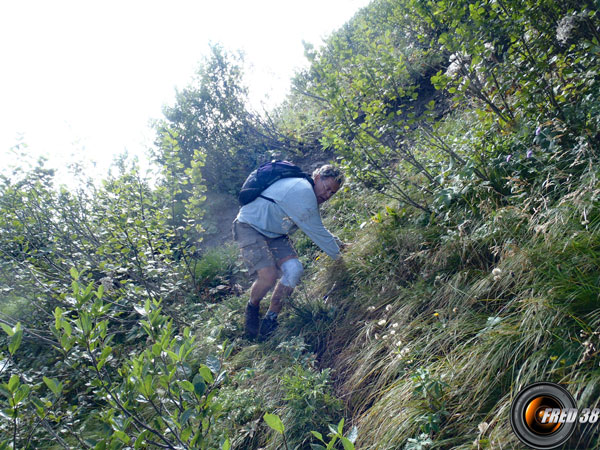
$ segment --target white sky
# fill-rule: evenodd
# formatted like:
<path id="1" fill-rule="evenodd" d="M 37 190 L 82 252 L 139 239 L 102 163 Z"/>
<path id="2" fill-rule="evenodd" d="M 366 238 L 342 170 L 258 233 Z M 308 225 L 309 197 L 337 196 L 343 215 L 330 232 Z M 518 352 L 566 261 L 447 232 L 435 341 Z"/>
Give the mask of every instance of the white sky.
<path id="1" fill-rule="evenodd" d="M 246 71 L 252 103 L 256 108 L 263 102 L 270 107 L 283 99 L 295 69 L 305 65 L 302 40 L 320 45 L 321 40 L 343 24 L 360 8 L 368 4 L 370 0 L 257 0 L 253 1 L 233 0 L 212 1 L 200 0 L 101 0 L 0 0 L 0 151 L 2 168 L 18 162 L 11 157 L 9 150 L 21 136 L 32 156 L 47 155 L 51 166 L 59 168 L 74 160 L 97 161 L 97 176 L 101 178 L 115 155 L 125 151 L 142 156 L 154 137 L 148 121 L 162 117 L 161 106 L 173 103 L 176 87 L 182 88 L 189 83 L 203 56 L 208 53 L 209 42 L 220 43 L 230 51 L 243 50 L 248 67 Z"/>

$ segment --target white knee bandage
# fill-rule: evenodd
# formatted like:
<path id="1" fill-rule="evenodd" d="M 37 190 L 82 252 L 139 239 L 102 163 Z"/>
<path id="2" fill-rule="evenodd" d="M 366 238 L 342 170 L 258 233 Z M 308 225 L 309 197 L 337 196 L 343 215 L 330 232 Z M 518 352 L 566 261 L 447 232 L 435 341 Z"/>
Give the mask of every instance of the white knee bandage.
<path id="1" fill-rule="evenodd" d="M 298 283 L 303 273 L 303 267 L 298 259 L 294 258 L 286 261 L 281 265 L 281 269 L 283 273 L 283 275 L 280 281 L 282 284 L 288 287 L 295 287 Z"/>

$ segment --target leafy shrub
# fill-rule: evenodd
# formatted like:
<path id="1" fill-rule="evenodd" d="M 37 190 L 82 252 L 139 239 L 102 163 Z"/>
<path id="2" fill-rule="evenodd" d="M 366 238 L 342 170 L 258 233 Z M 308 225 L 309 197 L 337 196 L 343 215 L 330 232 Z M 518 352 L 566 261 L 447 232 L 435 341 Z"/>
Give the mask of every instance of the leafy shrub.
<path id="1" fill-rule="evenodd" d="M 297 364 L 290 368 L 288 373 L 284 374 L 281 380 L 282 387 L 285 395 L 284 399 L 286 406 L 282 415 L 284 422 L 288 425 L 286 433 L 292 448 L 300 444 L 305 444 L 311 437 L 311 431 L 326 431 L 329 423 L 336 422 L 341 412 L 341 402 L 331 394 L 331 374 L 329 369 L 320 371 Z"/>

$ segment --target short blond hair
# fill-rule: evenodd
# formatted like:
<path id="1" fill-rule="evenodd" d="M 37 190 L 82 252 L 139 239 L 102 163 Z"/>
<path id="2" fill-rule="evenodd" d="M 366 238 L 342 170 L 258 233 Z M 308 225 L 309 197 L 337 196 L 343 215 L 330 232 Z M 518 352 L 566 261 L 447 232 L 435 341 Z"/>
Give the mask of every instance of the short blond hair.
<path id="1" fill-rule="evenodd" d="M 313 180 L 318 174 L 322 178 L 334 178 L 337 183 L 342 186 L 344 179 L 344 175 L 342 171 L 337 167 L 330 164 L 326 164 L 314 170 L 312 174 Z"/>

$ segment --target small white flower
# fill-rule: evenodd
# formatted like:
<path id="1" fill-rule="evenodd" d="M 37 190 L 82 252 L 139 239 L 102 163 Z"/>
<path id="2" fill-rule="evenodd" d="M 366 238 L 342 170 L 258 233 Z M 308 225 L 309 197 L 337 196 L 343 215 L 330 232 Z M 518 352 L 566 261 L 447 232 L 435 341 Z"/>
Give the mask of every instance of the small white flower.
<path id="1" fill-rule="evenodd" d="M 395 335 L 396 331 L 395 330 L 391 330 L 390 333 L 390 335 Z"/>
<path id="2" fill-rule="evenodd" d="M 386 324 L 386 320 L 384 319 L 379 320 L 377 323 L 379 326 L 382 326 Z"/>
<path id="3" fill-rule="evenodd" d="M 386 311 L 390 311 L 392 309 L 392 305 L 387 305 L 385 309 Z"/>
<path id="4" fill-rule="evenodd" d="M 405 346 L 400 352 L 400 357 L 404 357 L 405 356 L 410 352 L 410 348 L 407 346 Z"/>
<path id="5" fill-rule="evenodd" d="M 396 328 L 400 325 L 398 323 L 394 323 L 393 325 L 392 323 L 392 328 Z"/>
<path id="6" fill-rule="evenodd" d="M 487 430 L 489 428 L 489 424 L 487 422 L 483 422 L 478 425 L 478 429 L 480 434 L 484 434 Z"/>
<path id="7" fill-rule="evenodd" d="M 502 273 L 502 269 L 501 269 L 497 267 L 492 270 L 492 275 L 496 276 L 500 276 Z"/>

